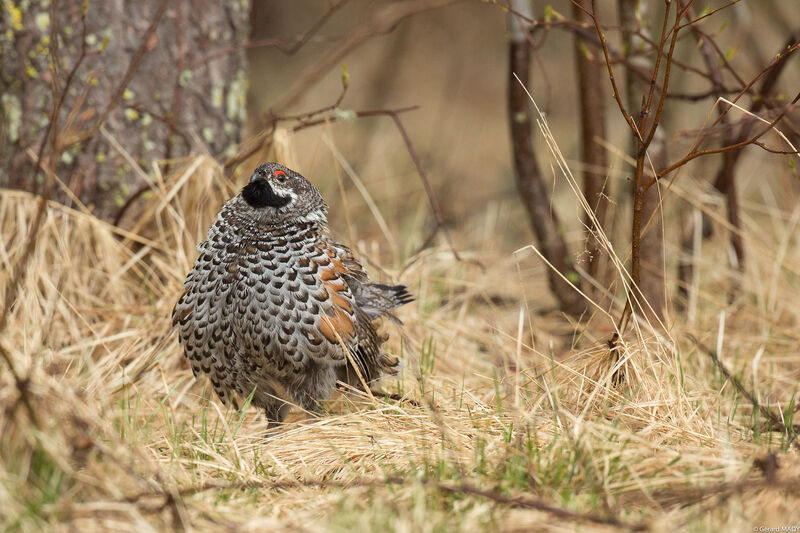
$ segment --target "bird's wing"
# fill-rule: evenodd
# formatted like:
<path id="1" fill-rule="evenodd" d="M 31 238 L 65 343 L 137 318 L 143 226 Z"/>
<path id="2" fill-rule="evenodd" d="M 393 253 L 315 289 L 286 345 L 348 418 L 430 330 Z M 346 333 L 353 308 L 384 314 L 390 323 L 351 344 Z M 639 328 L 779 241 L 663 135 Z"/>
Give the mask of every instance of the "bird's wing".
<path id="1" fill-rule="evenodd" d="M 354 296 L 358 308 L 371 320 L 386 316 L 398 322 L 392 313 L 395 308 L 410 302 L 414 299 L 405 285 L 392 285 L 370 281 L 365 270 L 349 248 L 343 245 L 337 244 L 337 251 L 349 273 L 344 278 Z"/>
<path id="2" fill-rule="evenodd" d="M 367 274 L 363 267 L 354 256 L 350 249 L 329 239 L 324 239 L 322 248 L 325 255 L 331 259 L 331 264 L 322 268 L 321 280 L 335 274 L 335 287 L 339 294 L 348 297 L 348 312 L 351 307 L 355 313 L 346 315 L 352 320 L 352 327 L 355 333 L 355 344 L 348 346 L 351 357 L 338 372 L 338 378 L 355 386 L 361 386 L 361 377 L 368 383 L 385 374 L 394 374 L 399 362 L 397 358 L 384 354 L 381 349 L 381 345 L 385 339 L 378 334 L 374 320 L 382 316 L 391 316 L 389 311 L 398 305 L 395 301 L 396 288 L 400 288 L 406 296 L 405 286 L 390 287 L 386 285 L 370 282 Z M 354 372 L 353 363 L 357 366 L 359 372 Z"/>
<path id="3" fill-rule="evenodd" d="M 309 354 L 315 359 L 330 362 L 343 362 L 347 360 L 346 349 L 354 358 L 358 351 L 360 326 L 355 298 L 345 278 L 351 273 L 338 253 L 334 243 L 323 238 L 316 243 L 313 256 L 304 259 L 301 265 L 301 277 L 307 271 L 315 282 L 309 287 L 307 308 L 311 311 L 312 321 L 301 321 L 299 326 L 309 345 Z"/>

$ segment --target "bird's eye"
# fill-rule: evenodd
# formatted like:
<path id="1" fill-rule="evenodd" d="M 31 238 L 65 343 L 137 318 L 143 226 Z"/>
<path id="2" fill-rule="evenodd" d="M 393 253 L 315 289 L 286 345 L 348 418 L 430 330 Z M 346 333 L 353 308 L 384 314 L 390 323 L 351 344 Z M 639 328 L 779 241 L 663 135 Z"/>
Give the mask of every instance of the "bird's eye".
<path id="1" fill-rule="evenodd" d="M 274 175 L 276 179 L 279 183 L 283 183 L 287 180 L 287 176 L 285 172 L 279 170 L 274 173 Z"/>

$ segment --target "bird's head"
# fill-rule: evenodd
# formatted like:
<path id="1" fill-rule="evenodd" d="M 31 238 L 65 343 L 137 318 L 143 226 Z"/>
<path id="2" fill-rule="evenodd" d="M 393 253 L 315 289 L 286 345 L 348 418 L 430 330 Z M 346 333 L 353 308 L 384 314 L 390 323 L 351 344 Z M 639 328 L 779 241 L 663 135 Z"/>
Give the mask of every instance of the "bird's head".
<path id="1" fill-rule="evenodd" d="M 257 167 L 246 186 L 242 190 L 239 196 L 252 217 L 266 224 L 277 224 L 315 221 L 325 223 L 327 207 L 318 189 L 299 173 L 275 162 L 266 162 Z"/>

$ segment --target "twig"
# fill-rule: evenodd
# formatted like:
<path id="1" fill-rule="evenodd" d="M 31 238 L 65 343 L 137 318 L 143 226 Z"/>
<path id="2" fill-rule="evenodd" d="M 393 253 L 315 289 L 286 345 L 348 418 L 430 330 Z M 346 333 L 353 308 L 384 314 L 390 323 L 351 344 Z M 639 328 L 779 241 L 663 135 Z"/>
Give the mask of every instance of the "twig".
<path id="1" fill-rule="evenodd" d="M 136 200 L 144 194 L 144 193 L 153 189 L 152 184 L 146 184 L 142 186 L 129 196 L 117 212 L 112 223 L 113 226 L 119 226 L 125 213 L 134 204 Z"/>
<path id="2" fill-rule="evenodd" d="M 725 482 L 713 485 L 700 487 L 681 488 L 670 490 L 659 491 L 652 494 L 650 500 L 654 500 L 664 507 L 688 507 L 704 501 L 715 495 L 719 496 L 711 502 L 690 513 L 688 517 L 679 524 L 672 528 L 677 531 L 688 529 L 690 523 L 709 512 L 719 510 L 730 497 L 750 491 L 770 490 L 785 491 L 794 491 L 800 482 L 800 478 L 776 479 L 766 476 L 762 479 L 745 479 L 741 481 Z"/>
<path id="3" fill-rule="evenodd" d="M 786 105 L 776 118 L 757 134 L 750 138 L 737 143 L 716 149 L 698 150 L 695 149 L 691 151 L 683 158 L 667 167 L 650 180 L 646 186 L 648 188 L 678 168 L 684 165 L 688 162 L 702 156 L 721 153 L 732 150 L 736 150 L 743 147 L 754 143 L 765 134 L 773 129 L 775 126 L 794 105 L 800 98 L 800 91 L 790 103 Z"/>
<path id="4" fill-rule="evenodd" d="M 721 63 L 722 67 L 732 75 L 741 86 L 745 86 L 746 82 L 733 67 L 728 60 L 725 53 L 711 36 L 701 30 L 698 25 L 692 23 L 691 29 L 698 37 L 698 43 L 703 47 L 708 47 L 713 48 L 714 60 L 715 67 L 712 67 L 712 64 L 706 63 L 709 68 L 710 78 L 713 84 L 725 87 L 721 83 L 721 76 L 715 77 L 721 71 L 717 63 Z M 693 9 L 689 12 L 689 16 L 693 16 Z"/>
<path id="5" fill-rule="evenodd" d="M 437 225 L 425 240 L 422 245 L 413 255 L 424 249 L 428 245 L 439 230 L 443 232 L 448 245 L 456 260 L 463 261 L 455 247 L 445 221 L 444 216 L 437 198 L 428 178 L 427 174 L 418 156 L 411 140 L 400 118 L 401 113 L 417 109 L 417 106 L 394 110 L 390 109 L 378 110 L 356 111 L 356 116 L 360 117 L 375 116 L 391 116 L 402 138 L 408 152 L 416 168 L 424 188 Z M 301 129 L 327 121 L 326 119 L 320 119 L 312 122 L 305 122 L 295 127 L 295 131 Z"/>
<path id="6" fill-rule="evenodd" d="M 444 6 L 455 0 L 403 0 L 389 3 L 382 9 L 373 15 L 370 20 L 354 29 L 346 38 L 318 61 L 310 66 L 301 73 L 294 85 L 287 94 L 274 108 L 279 112 L 285 110 L 298 102 L 302 95 L 326 73 L 336 66 L 345 55 L 373 36 L 381 34 L 391 30 L 400 21 L 419 12 Z"/>
<path id="7" fill-rule="evenodd" d="M 732 0 L 732 1 L 724 5 L 709 11 L 701 16 L 691 20 L 680 26 L 679 29 L 681 29 L 687 26 L 696 24 L 698 22 L 713 15 L 738 3 L 741 0 Z"/>
<path id="8" fill-rule="evenodd" d="M 453 255 L 457 261 L 463 261 L 455 248 L 448 229 L 446 225 L 442 211 L 432 187 L 431 186 L 426 173 L 409 137 L 398 114 L 393 112 L 390 114 L 401 135 L 422 182 L 436 221 L 436 226 L 425 241 L 422 246 L 414 255 L 423 249 L 432 239 L 435 234 L 440 230 L 442 231 Z M 481 263 L 473 262 L 482 268 Z"/>
<path id="9" fill-rule="evenodd" d="M 655 321 L 659 321 L 663 315 L 666 305 L 663 288 L 665 274 L 662 267 L 663 257 L 663 243 L 659 234 L 655 232 L 646 237 L 644 233 L 644 215 L 651 217 L 657 215 L 659 207 L 658 191 L 648 193 L 647 188 L 642 187 L 646 162 L 650 159 L 649 150 L 661 125 L 661 120 L 671 77 L 671 68 L 679 32 L 677 28 L 686 11 L 676 4 L 674 23 L 671 30 L 671 37 L 668 50 L 665 46 L 670 35 L 669 26 L 670 5 L 666 4 L 657 54 L 653 67 L 649 90 L 642 98 L 638 128 L 633 134 L 635 148 L 636 168 L 632 186 L 631 261 L 631 273 L 632 289 L 628 295 L 629 307 L 632 312 L 637 291 L 642 297 L 642 302 L 652 302 Z M 642 255 L 656 261 L 657 273 L 642 280 L 641 275 Z M 648 122 L 656 91 L 656 85 L 662 61 L 665 61 L 662 88 L 651 123 Z M 652 158 L 660 165 L 665 163 L 665 145 L 662 134 L 653 151 Z M 633 79 L 628 75 L 628 106 L 634 108 L 637 91 L 634 90 Z M 632 41 L 627 41 L 630 50 Z"/>
<path id="10" fill-rule="evenodd" d="M 325 113 L 334 111 L 339 108 L 347 92 L 349 85 L 349 81 L 347 75 L 342 75 L 342 88 L 339 95 L 334 103 L 309 112 L 302 113 L 294 115 L 289 115 L 273 116 L 271 122 L 275 124 L 279 122 L 288 121 L 297 121 L 302 122 L 307 121 L 314 117 Z"/>
<path id="11" fill-rule="evenodd" d="M 647 136 L 643 142 L 642 150 L 646 150 L 660 125 L 660 121 L 669 86 L 671 69 L 673 63 L 674 51 L 678 36 L 680 25 L 680 21 L 690 8 L 695 0 L 687 0 L 686 6 L 682 10 L 680 4 L 676 8 L 676 18 L 669 49 L 666 56 L 666 61 L 665 72 L 663 76 L 663 86 L 657 108 L 656 114 L 653 120 L 653 124 Z M 663 47 L 659 47 L 659 51 L 653 71 L 653 76 L 650 89 L 645 107 L 642 109 L 643 115 L 643 125 L 646 124 L 644 120 L 649 112 L 655 91 L 655 83 L 657 75 L 659 71 L 661 57 L 663 54 Z M 664 29 L 666 29 L 667 17 L 665 13 Z"/>
<path id="12" fill-rule="evenodd" d="M 652 301 L 650 308 L 641 307 L 644 312 L 652 310 L 654 320 L 660 322 L 666 307 L 663 291 L 662 243 L 657 232 L 644 239 L 643 215 L 657 216 L 660 201 L 642 185 L 646 164 L 650 157 L 649 150 L 659 130 L 670 81 L 679 24 L 686 12 L 678 5 L 675 10 L 675 20 L 671 27 L 669 23 L 671 4 L 666 3 L 661 32 L 656 47 L 656 55 L 649 81 L 649 89 L 641 95 L 638 125 L 631 115 L 624 116 L 632 131 L 635 172 L 631 184 L 632 209 L 631 216 L 631 261 L 630 265 L 631 287 L 623 310 L 618 321 L 617 334 L 621 335 L 634 309 L 634 300 L 641 297 L 642 301 Z M 634 17 L 632 2 L 620 2 L 619 9 L 623 28 L 628 30 L 624 42 L 629 54 L 633 47 L 633 36 L 640 36 L 643 40 L 648 38 Z M 656 262 L 658 274 L 642 280 L 641 275 L 642 250 Z M 628 110 L 635 107 L 639 92 L 635 87 L 633 77 L 627 73 Z M 655 112 L 651 113 L 658 87 L 657 82 L 663 60 L 665 64 L 663 78 Z M 616 363 L 618 336 L 614 335 L 608 342 L 611 357 Z M 660 138 L 652 157 L 656 160 L 664 160 L 664 143 Z M 623 380 L 615 374 L 613 380 L 620 384 Z M 616 95 L 620 106 L 622 102 L 620 95 Z"/>
<path id="13" fill-rule="evenodd" d="M 790 35 L 778 53 L 779 58 L 771 64 L 771 66 L 764 76 L 760 87 L 750 107 L 750 112 L 754 114 L 759 112 L 767 103 L 769 99 L 769 95 L 773 92 L 779 78 L 784 71 L 790 57 L 790 53 L 782 53 L 785 51 L 791 51 L 796 48 L 800 39 L 800 31 L 796 31 Z M 745 118 L 741 126 L 737 137 L 737 141 L 745 140 L 748 137 L 755 122 L 752 118 Z M 724 192 L 724 176 L 720 173 L 715 180 L 715 186 L 720 192 Z M 741 152 L 734 152 L 731 157 L 735 160 L 738 158 Z"/>
<path id="14" fill-rule="evenodd" d="M 553 28 L 569 31 L 581 36 L 587 43 L 602 50 L 603 44 L 597 37 L 594 25 L 573 20 L 562 19 L 556 20 L 536 20 L 521 14 L 520 12 L 493 0 L 482 0 L 483 2 L 497 7 L 529 23 L 531 28 L 531 32 Z M 638 77 L 645 81 L 650 81 L 649 75 L 636 67 L 627 56 L 605 42 L 612 64 L 621 63 Z M 634 35 L 648 45 L 654 51 L 658 50 L 659 45 L 640 30 L 633 30 L 618 26 L 597 24 L 604 31 L 614 31 L 624 34 L 630 34 Z M 717 92 L 711 90 L 701 93 L 668 93 L 667 98 L 681 99 L 695 101 L 715 96 Z M 673 65 L 706 79 L 711 79 L 711 74 L 691 65 L 685 63 L 673 57 Z M 734 89 L 726 87 L 725 94 L 735 94 L 741 91 L 741 88 Z M 573 5 L 577 6 L 577 0 L 569 0 Z M 589 14 L 588 10 L 581 6 L 583 12 Z M 656 85 L 658 92 L 662 91 L 660 85 Z"/>
<path id="15" fill-rule="evenodd" d="M 754 141 L 753 144 L 759 147 L 768 152 L 781 155 L 796 155 L 800 154 L 800 150 L 781 150 L 773 149 L 768 147 L 760 141 Z"/>
<path id="16" fill-rule="evenodd" d="M 276 481 L 250 481 L 223 483 L 213 481 L 175 491 L 174 495 L 161 492 L 142 492 L 118 501 L 128 503 L 136 503 L 148 498 L 160 498 L 164 500 L 154 506 L 153 510 L 161 510 L 171 503 L 171 497 L 185 497 L 216 490 L 246 490 L 250 489 L 269 490 L 281 490 L 310 487 L 344 489 L 382 487 L 396 485 L 418 484 L 453 494 L 473 496 L 484 498 L 498 504 L 515 508 L 535 509 L 561 519 L 578 522 L 585 522 L 616 527 L 632 531 L 646 531 L 650 529 L 648 524 L 624 522 L 614 517 L 608 517 L 590 513 L 582 513 L 555 506 L 542 499 L 520 496 L 510 496 L 499 491 L 482 489 L 467 483 L 452 484 L 435 480 L 406 478 L 393 476 L 383 479 L 371 479 L 365 478 L 348 481 L 322 480 Z"/>
<path id="17" fill-rule="evenodd" d="M 379 116 L 388 116 L 401 114 L 419 109 L 418 105 L 394 109 L 379 109 L 354 111 L 355 116 L 359 118 Z M 340 120 L 344 120 L 348 118 L 347 113 L 342 114 L 335 114 L 320 118 L 308 121 L 302 121 L 293 127 L 293 131 L 298 131 L 310 127 L 326 123 L 336 122 Z"/>
<path id="18" fill-rule="evenodd" d="M 694 102 L 706 99 L 712 97 L 716 97 L 719 95 L 725 95 L 736 94 L 740 92 L 741 88 L 736 89 L 724 88 L 718 90 L 713 88 L 706 91 L 694 93 L 668 92 L 667 99 L 682 100 Z"/>
<path id="19" fill-rule="evenodd" d="M 276 123 L 289 118 L 280 116 L 275 116 L 270 119 L 271 126 L 255 135 L 251 140 L 247 149 L 238 153 L 230 158 L 224 163 L 223 168 L 227 171 L 237 166 L 242 162 L 250 157 L 263 147 L 270 144 Z M 326 123 L 330 123 L 353 117 L 350 113 L 333 113 L 324 117 L 312 120 L 302 120 L 297 124 L 293 126 L 292 131 L 298 131 L 310 127 Z M 363 111 L 354 111 L 356 117 L 361 117 L 382 115 L 386 115 L 388 110 L 365 110 Z M 309 112 L 299 116 L 313 117 L 327 109 L 331 109 L 331 106 L 326 106 L 318 110 Z M 420 106 L 410 106 L 403 108 L 395 109 L 390 111 L 397 113 L 402 113 L 418 109 Z"/>
<path id="20" fill-rule="evenodd" d="M 714 153 L 720 153 L 724 151 L 737 149 L 752 143 L 773 127 L 789 110 L 790 106 L 784 108 L 773 123 L 766 129 L 754 137 L 747 139 L 749 130 L 745 131 L 745 136 L 740 138 L 736 144 L 716 150 L 698 151 L 699 146 L 704 142 L 708 135 L 716 126 L 724 115 L 720 114 L 710 126 L 705 129 L 705 133 L 699 136 L 687 155 L 682 159 L 660 171 L 657 176 L 650 180 L 646 187 L 652 186 L 657 180 L 662 178 L 689 161 L 697 157 Z M 800 42 L 795 42 L 780 53 L 743 88 L 731 102 L 735 103 L 757 82 L 764 77 L 765 83 L 770 79 L 769 74 L 776 67 L 782 68 L 787 57 L 800 48 Z M 725 109 L 725 113 L 729 112 L 730 106 Z M 796 97 L 792 104 L 798 99 Z"/>
<path id="21" fill-rule="evenodd" d="M 342 92 L 334 104 L 309 112 L 297 115 L 277 116 L 271 119 L 273 125 L 283 121 L 298 121 L 291 129 L 297 131 L 326 123 L 330 123 L 352 117 L 362 118 L 366 117 L 387 116 L 391 117 L 399 132 L 416 168 L 424 188 L 435 219 L 436 224 L 434 228 L 414 255 L 429 245 L 440 229 L 443 233 L 449 248 L 456 260 L 476 264 L 482 268 L 479 262 L 471 261 L 465 261 L 457 251 L 451 237 L 440 205 L 419 157 L 400 117 L 401 114 L 418 109 L 419 105 L 394 109 L 377 109 L 335 113 L 343 98 L 348 84 L 344 84 Z M 271 133 L 263 132 L 263 142 L 254 147 L 248 152 L 235 156 L 235 162 L 225 162 L 225 168 L 230 168 L 254 153 L 270 139 Z M 312 118 L 324 113 L 329 113 L 322 117 Z"/>
<path id="22" fill-rule="evenodd" d="M 288 49 L 283 49 L 279 44 L 278 48 L 287 55 L 292 56 L 303 47 L 335 13 L 345 5 L 349 0 L 341 0 L 338 2 L 330 5 L 328 9 L 309 29 L 295 45 Z"/>
<path id="23" fill-rule="evenodd" d="M 613 517 L 606 517 L 592 513 L 580 513 L 552 505 L 541 499 L 518 496 L 510 496 L 497 491 L 483 490 L 466 483 L 451 486 L 441 483 L 435 484 L 440 490 L 457 494 L 467 494 L 482 497 L 497 503 L 517 508 L 536 509 L 561 519 L 612 526 L 632 531 L 647 531 L 651 528 L 648 524 L 625 522 Z"/>
<path id="24" fill-rule="evenodd" d="M 38 428 L 42 428 L 30 398 L 29 388 L 30 378 L 22 378 L 17 371 L 10 354 L 0 342 L 0 355 L 8 368 L 19 395 L 19 400 L 25 408 L 32 424 Z M 15 410 L 16 405 L 11 409 Z"/>

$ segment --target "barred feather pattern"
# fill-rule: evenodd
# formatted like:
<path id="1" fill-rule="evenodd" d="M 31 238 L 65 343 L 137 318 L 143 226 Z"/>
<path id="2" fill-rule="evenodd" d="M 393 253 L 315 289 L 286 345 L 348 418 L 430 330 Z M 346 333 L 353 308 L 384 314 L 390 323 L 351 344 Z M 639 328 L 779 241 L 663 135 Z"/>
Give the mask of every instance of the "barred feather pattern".
<path id="1" fill-rule="evenodd" d="M 252 404 L 264 409 L 270 422 L 281 422 L 292 403 L 315 413 L 334 390 L 337 378 L 357 386 L 396 372 L 398 360 L 380 350 L 385 339 L 377 333 L 376 322 L 412 299 L 405 286 L 372 282 L 349 248 L 334 241 L 326 227 L 326 207 L 317 190 L 305 178 L 283 166 L 271 162 L 258 168 L 250 183 L 270 189 L 248 193 L 247 187 L 223 206 L 205 241 L 198 246 L 199 255 L 185 282 L 184 290 L 173 311 L 173 325 L 178 329 L 181 345 L 195 375 L 207 375 L 221 401 L 236 404 L 236 396 L 246 397 L 253 393 Z"/>

